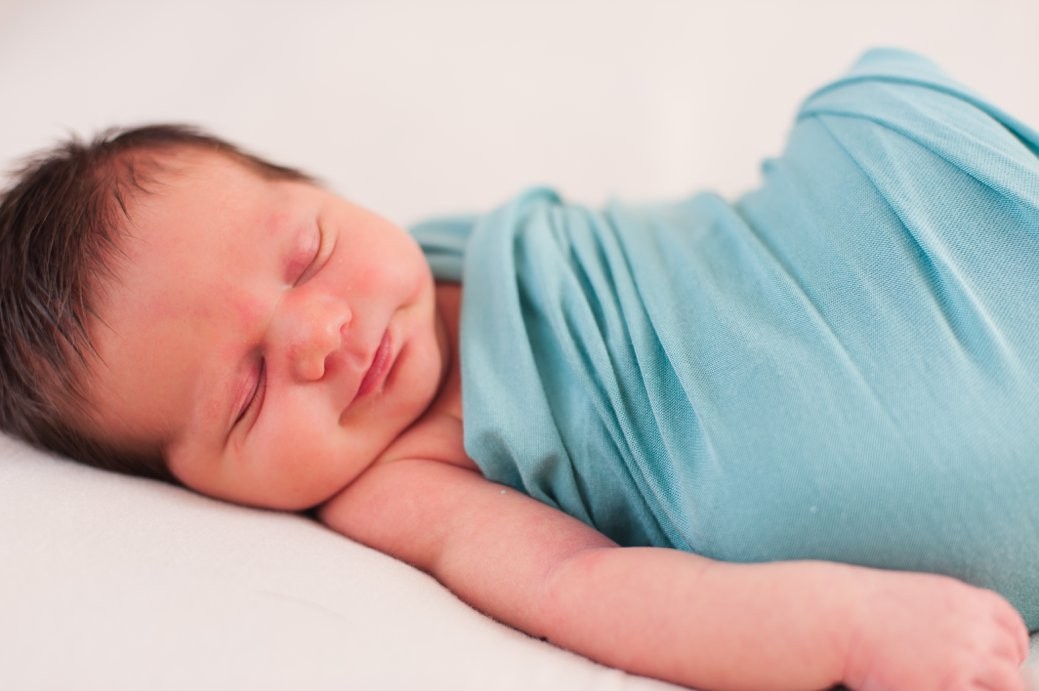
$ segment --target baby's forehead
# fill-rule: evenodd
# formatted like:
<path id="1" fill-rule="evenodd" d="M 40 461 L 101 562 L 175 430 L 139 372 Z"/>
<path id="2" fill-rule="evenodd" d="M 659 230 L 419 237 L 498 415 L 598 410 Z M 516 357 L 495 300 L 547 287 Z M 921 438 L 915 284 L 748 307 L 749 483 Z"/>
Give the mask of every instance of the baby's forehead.
<path id="1" fill-rule="evenodd" d="M 262 177 L 248 162 L 226 152 L 204 149 L 196 145 L 180 144 L 156 149 L 128 152 L 119 172 L 128 178 L 129 186 L 137 192 L 150 193 L 159 193 L 165 185 L 195 174 L 232 168 L 237 171 Z"/>
<path id="2" fill-rule="evenodd" d="M 275 175 L 251 159 L 227 152 L 206 150 L 196 146 L 186 145 L 149 152 L 142 152 L 122 164 L 113 188 L 110 222 L 115 232 L 117 245 L 136 235 L 137 226 L 156 205 L 171 206 L 186 213 L 216 192 L 232 189 L 243 180 L 261 183 L 296 182 L 311 183 L 309 179 Z"/>
<path id="3" fill-rule="evenodd" d="M 226 171 L 231 178 L 242 173 L 267 182 L 292 182 L 324 187 L 312 176 L 297 168 L 285 166 L 255 155 L 220 140 L 208 140 L 204 142 L 189 141 L 174 142 L 124 152 L 117 161 L 115 186 L 116 197 L 125 214 L 132 204 L 149 195 L 159 194 L 180 182 L 206 176 L 217 178 L 207 181 L 209 185 L 220 185 L 219 173 Z"/>
<path id="4" fill-rule="evenodd" d="M 218 153 L 202 151 L 195 147 L 181 145 L 124 152 L 111 161 L 97 173 L 102 179 L 108 179 L 107 223 L 116 233 L 117 244 L 120 237 L 124 238 L 142 207 L 156 200 L 170 197 L 170 191 L 200 172 L 221 167 L 241 167 L 228 156 Z"/>
<path id="5" fill-rule="evenodd" d="M 178 233 L 178 221 L 190 217 L 223 189 L 232 187 L 235 180 L 263 179 L 248 164 L 238 160 L 233 155 L 189 145 L 179 145 L 139 152 L 115 165 L 118 179 L 112 182 L 107 223 L 112 237 L 103 261 L 105 270 L 94 276 L 91 288 L 93 295 L 93 311 L 103 324 L 106 313 L 121 302 L 128 287 L 126 278 L 140 273 L 137 266 L 148 246 L 165 243 Z"/>
<path id="6" fill-rule="evenodd" d="M 297 168 L 282 165 L 239 149 L 235 147 L 221 148 L 195 143 L 177 143 L 163 150 L 153 152 L 156 162 L 170 170 L 183 172 L 195 169 L 208 169 L 232 167 L 267 181 L 282 181 L 307 183 L 322 187 L 315 177 Z"/>

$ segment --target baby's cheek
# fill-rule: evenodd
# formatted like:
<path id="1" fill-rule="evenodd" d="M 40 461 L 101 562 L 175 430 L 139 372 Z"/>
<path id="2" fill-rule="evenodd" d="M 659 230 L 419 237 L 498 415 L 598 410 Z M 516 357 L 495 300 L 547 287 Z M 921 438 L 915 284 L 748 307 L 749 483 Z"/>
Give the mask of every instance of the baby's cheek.
<path id="1" fill-rule="evenodd" d="M 285 412 L 272 411 L 274 420 L 266 429 L 260 444 L 266 453 L 266 463 L 272 473 L 282 476 L 312 475 L 320 472 L 321 466 L 327 465 L 329 456 L 334 453 L 334 444 L 337 431 L 336 421 L 330 417 L 327 411 L 311 411 L 305 402 L 301 401 L 296 405 L 289 403 L 284 406 Z"/>

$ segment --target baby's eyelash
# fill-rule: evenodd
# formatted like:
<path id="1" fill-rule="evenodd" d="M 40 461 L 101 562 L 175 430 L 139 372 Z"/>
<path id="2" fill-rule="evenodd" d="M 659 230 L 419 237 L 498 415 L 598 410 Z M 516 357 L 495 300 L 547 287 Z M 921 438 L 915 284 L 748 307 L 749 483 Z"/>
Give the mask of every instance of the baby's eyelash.
<path id="1" fill-rule="evenodd" d="M 295 285 L 299 285 L 305 282 L 312 276 L 319 261 L 322 255 L 322 251 L 324 243 L 323 234 L 319 226 L 317 233 L 317 240 L 314 251 L 310 254 L 308 259 L 298 277 L 296 278 Z"/>
<path id="2" fill-rule="evenodd" d="M 263 394 L 265 391 L 266 381 L 265 360 L 260 357 L 259 364 L 259 371 L 256 379 L 256 383 L 247 401 L 236 418 L 234 424 L 235 425 L 239 424 L 254 407 L 258 405 L 262 405 Z"/>

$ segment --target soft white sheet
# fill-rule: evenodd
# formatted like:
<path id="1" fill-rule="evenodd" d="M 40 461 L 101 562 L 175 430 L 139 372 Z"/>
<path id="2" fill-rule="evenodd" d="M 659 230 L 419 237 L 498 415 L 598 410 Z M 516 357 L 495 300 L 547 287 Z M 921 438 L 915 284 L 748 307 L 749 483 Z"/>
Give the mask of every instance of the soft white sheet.
<path id="1" fill-rule="evenodd" d="M 0 449 L 0 687 L 6 689 L 514 689 L 662 689 L 670 686 L 604 668 L 509 629 L 475 612 L 427 576 L 378 553 L 359 546 L 304 518 L 229 506 L 150 481 L 114 476 L 42 456 L 3 436 Z"/>
<path id="2" fill-rule="evenodd" d="M 485 208 L 530 183 L 551 183 L 576 199 L 596 203 L 613 194 L 634 198 L 674 196 L 705 185 L 733 194 L 754 183 L 760 158 L 777 151 L 799 99 L 847 66 L 868 44 L 898 44 L 932 55 L 953 73 L 1027 121 L 1039 125 L 1038 44 L 1039 6 L 1034 0 L 898 2 L 862 0 L 572 2 L 361 2 L 206 0 L 146 3 L 123 0 L 0 0 L 0 97 L 4 105 L 0 167 L 70 130 L 89 133 L 103 126 L 157 120 L 196 121 L 267 155 L 311 170 L 339 190 L 405 224 L 431 213 Z M 85 469 L 0 437 L 0 688 L 13 689 L 627 689 L 671 688 L 604 668 L 498 625 L 459 602 L 431 579 L 300 518 L 226 506 L 166 486 Z"/>

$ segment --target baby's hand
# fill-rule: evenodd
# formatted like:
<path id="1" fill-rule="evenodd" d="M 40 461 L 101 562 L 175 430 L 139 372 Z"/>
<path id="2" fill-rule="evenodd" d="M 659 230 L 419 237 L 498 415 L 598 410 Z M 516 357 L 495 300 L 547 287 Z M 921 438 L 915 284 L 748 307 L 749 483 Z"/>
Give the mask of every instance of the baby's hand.
<path id="1" fill-rule="evenodd" d="M 956 691 L 961 690 L 1024 691 L 1025 685 L 1019 668 L 1028 655 L 1028 634 L 1020 615 L 1007 601 L 994 592 L 973 587 L 956 580 L 940 576 L 880 571 L 867 589 L 867 596 L 853 629 L 845 670 L 845 682 L 855 691 Z"/>

